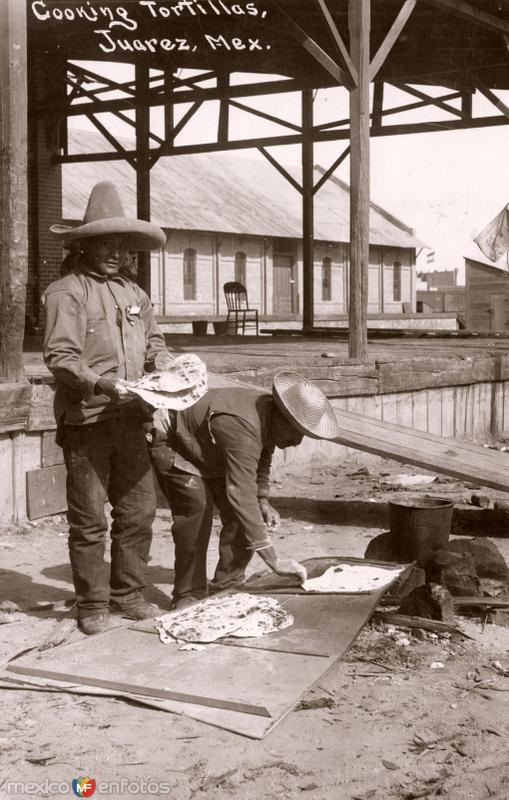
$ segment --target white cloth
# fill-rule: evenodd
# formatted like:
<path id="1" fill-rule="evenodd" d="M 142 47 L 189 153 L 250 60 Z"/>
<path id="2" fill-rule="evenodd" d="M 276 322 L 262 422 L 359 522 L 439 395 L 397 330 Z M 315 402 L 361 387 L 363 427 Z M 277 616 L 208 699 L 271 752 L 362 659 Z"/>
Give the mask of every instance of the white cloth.
<path id="1" fill-rule="evenodd" d="M 474 240 L 486 257 L 495 263 L 509 248 L 509 203 L 483 230 Z"/>

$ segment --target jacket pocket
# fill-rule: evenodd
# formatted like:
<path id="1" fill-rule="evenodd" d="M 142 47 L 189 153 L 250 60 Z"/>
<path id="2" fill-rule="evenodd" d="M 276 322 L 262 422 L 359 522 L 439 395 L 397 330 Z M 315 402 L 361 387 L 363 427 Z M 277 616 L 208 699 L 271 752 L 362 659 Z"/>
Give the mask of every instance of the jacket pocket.
<path id="1" fill-rule="evenodd" d="M 112 366 L 117 363 L 118 357 L 106 316 L 100 318 L 90 319 L 87 321 L 85 341 L 83 353 L 83 357 L 89 367 L 94 368 L 101 364 L 107 364 Z"/>

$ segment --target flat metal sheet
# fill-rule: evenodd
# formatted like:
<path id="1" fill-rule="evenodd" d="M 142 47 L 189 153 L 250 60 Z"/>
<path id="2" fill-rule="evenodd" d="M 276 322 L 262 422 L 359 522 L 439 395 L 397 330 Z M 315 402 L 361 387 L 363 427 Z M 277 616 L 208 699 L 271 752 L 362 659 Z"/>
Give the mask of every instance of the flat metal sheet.
<path id="1" fill-rule="evenodd" d="M 181 651 L 175 646 L 161 644 L 158 637 L 130 628 L 121 628 L 50 651 L 31 653 L 7 665 L 8 672 L 56 681 L 64 688 L 72 683 L 95 690 L 108 690 L 175 713 L 182 713 L 199 720 L 255 738 L 262 738 L 296 705 L 304 693 L 310 689 L 349 647 L 370 616 L 387 587 L 378 591 L 363 595 L 292 596 L 284 600 L 295 617 L 294 630 L 288 629 L 269 636 L 275 649 L 265 649 L 268 638 L 234 646 L 213 643 L 198 651 Z M 343 556 L 308 560 L 309 575 L 318 574 Z M 296 652 L 300 647 L 316 651 L 312 655 Z"/>

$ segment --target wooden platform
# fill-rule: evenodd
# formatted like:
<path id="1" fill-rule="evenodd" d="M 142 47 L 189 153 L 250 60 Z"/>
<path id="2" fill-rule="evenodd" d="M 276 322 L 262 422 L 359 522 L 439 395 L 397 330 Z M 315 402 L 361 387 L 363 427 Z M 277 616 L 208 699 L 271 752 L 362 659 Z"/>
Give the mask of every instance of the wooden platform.
<path id="1" fill-rule="evenodd" d="M 348 342 L 331 334 L 326 336 L 296 337 L 237 337 L 170 335 L 166 337 L 169 349 L 176 353 L 196 352 L 208 365 L 211 386 L 245 384 L 271 388 L 274 374 L 281 369 L 290 369 L 315 382 L 331 400 L 338 414 L 343 416 L 343 430 L 338 444 L 375 453 L 507 491 L 508 485 L 504 475 L 505 455 L 490 454 L 491 460 L 486 464 L 482 447 L 466 453 L 462 439 L 487 442 L 491 437 L 509 436 L 509 339 L 498 337 L 445 337 L 377 339 L 369 342 L 368 361 L 348 360 Z M 10 440 L 4 445 L 6 451 L 0 465 L 7 476 L 18 470 L 17 486 L 6 486 L 3 516 L 8 517 L 14 507 L 14 518 L 23 518 L 27 511 L 31 519 L 65 510 L 65 469 L 61 452 L 52 441 L 55 425 L 53 411 L 54 381 L 44 365 L 40 352 L 26 352 L 25 362 L 31 396 L 27 401 L 28 418 L 18 437 L 17 450 Z M 307 463 L 318 455 L 330 459 L 346 456 L 334 444 L 305 438 L 300 448 L 276 454 L 276 466 L 284 458 L 285 463 Z M 363 415 L 357 421 L 364 429 L 352 427 L 351 412 Z M 394 436 L 395 429 L 401 432 L 402 439 Z M 429 435 L 424 449 L 422 437 Z"/>
<path id="2" fill-rule="evenodd" d="M 509 380 L 509 339 L 497 337 L 453 337 L 412 338 L 398 337 L 369 341 L 367 360 L 361 362 L 348 360 L 348 344 L 344 336 L 325 335 L 305 337 L 285 336 L 276 337 L 228 336 L 198 336 L 179 334 L 166 334 L 168 349 L 177 352 L 196 352 L 207 364 L 209 370 L 233 379 L 268 387 L 275 372 L 282 369 L 292 369 L 314 381 L 331 397 L 341 397 L 384 394 L 433 387 L 465 385 L 479 382 Z M 52 384 L 52 378 L 43 363 L 41 352 L 26 352 L 24 358 L 27 375 L 32 384 L 42 387 Z"/>

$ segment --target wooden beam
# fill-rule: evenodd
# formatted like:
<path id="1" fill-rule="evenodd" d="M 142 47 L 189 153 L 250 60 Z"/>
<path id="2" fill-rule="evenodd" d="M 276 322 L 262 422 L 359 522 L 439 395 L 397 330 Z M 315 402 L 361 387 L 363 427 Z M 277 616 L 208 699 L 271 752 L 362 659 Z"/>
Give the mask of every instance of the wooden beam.
<path id="1" fill-rule="evenodd" d="M 323 49 L 320 45 L 316 42 L 282 9 L 280 5 L 276 3 L 276 7 L 282 16 L 287 27 L 288 33 L 294 37 L 304 48 L 333 78 L 339 85 L 349 86 L 350 82 L 350 78 Z"/>
<path id="2" fill-rule="evenodd" d="M 430 95 L 405 83 L 396 81 L 387 81 L 392 85 L 399 90 L 424 100 L 431 105 L 434 105 L 441 109 L 460 117 L 462 116 L 462 111 L 459 109 L 449 105 L 441 100 Z"/>
<path id="3" fill-rule="evenodd" d="M 135 101 L 131 98 L 124 98 L 101 100 L 97 100 L 94 105 L 81 104 L 71 105 L 67 103 L 60 106 L 40 107 L 34 112 L 40 116 L 54 116 L 60 114 L 64 114 L 68 116 L 80 116 L 86 113 L 104 113 L 109 111 L 128 110 L 132 111 L 135 107 Z M 240 84 L 230 85 L 224 97 L 229 99 L 300 91 L 304 88 L 313 88 L 313 82 L 309 80 L 309 87 L 302 84 L 306 82 L 290 79 L 276 80 L 250 84 Z M 150 89 L 148 93 L 147 102 L 151 107 L 163 105 L 169 98 L 175 105 L 192 103 L 198 101 L 212 101 L 222 99 L 221 94 L 216 86 L 210 87 L 196 86 L 188 90 L 172 91 L 170 97 L 164 88 Z"/>
<path id="4" fill-rule="evenodd" d="M 0 381 L 26 381 L 22 359 L 25 318 L 25 299 L 28 265 L 28 223 L 27 148 L 27 66 L 26 39 L 26 4 L 17 0 L 0 0 L 0 155 Z"/>
<path id="5" fill-rule="evenodd" d="M 135 93 L 133 83 L 132 81 L 119 82 L 114 80 L 108 76 L 102 75 L 88 68 L 73 63 L 68 65 L 68 71 L 76 75 L 80 75 L 82 79 L 88 81 L 92 80 L 106 87 L 99 91 L 104 91 L 109 92 L 114 89 L 130 94 L 134 97 Z"/>
<path id="6" fill-rule="evenodd" d="M 415 7 L 417 0 L 405 0 L 404 3 L 380 47 L 370 63 L 369 72 L 369 81 L 373 80 L 382 66 L 400 35 Z"/>
<path id="7" fill-rule="evenodd" d="M 174 127 L 175 123 L 174 116 L 174 105 L 171 99 L 173 92 L 174 81 L 172 73 L 170 69 L 166 69 L 164 75 L 164 86 L 166 98 L 163 106 L 164 116 L 164 140 L 167 141 L 174 142 Z"/>
<path id="8" fill-rule="evenodd" d="M 123 154 L 126 161 L 134 168 L 136 168 L 136 164 L 134 159 L 129 157 L 126 150 L 102 123 L 94 115 L 86 114 L 87 118 L 114 148 L 119 154 Z"/>
<path id="9" fill-rule="evenodd" d="M 229 103 L 228 99 L 221 99 L 219 105 L 218 134 L 217 136 L 219 144 L 223 144 L 228 141 L 229 123 Z M 217 85 L 220 92 L 222 94 L 226 93 L 229 83 L 229 74 L 220 74 L 217 79 Z"/>
<path id="10" fill-rule="evenodd" d="M 198 100 L 189 108 L 181 118 L 178 123 L 173 126 L 171 141 L 162 141 L 159 148 L 154 148 L 149 151 L 151 167 L 155 165 L 159 158 L 165 155 L 169 155 L 169 150 L 174 151 L 175 147 L 174 140 L 189 121 L 201 107 L 203 101 Z M 226 142 L 219 144 L 219 141 L 216 145 L 216 150 L 221 150 L 226 149 Z M 148 135 L 150 138 L 150 131 Z"/>
<path id="11" fill-rule="evenodd" d="M 260 110 L 234 100 L 230 100 L 229 104 L 234 107 L 253 115 L 290 129 L 298 132 L 302 131 L 300 125 L 295 124 L 270 114 L 260 111 Z"/>
<path id="12" fill-rule="evenodd" d="M 216 152 L 220 150 L 227 151 L 286 145 L 298 145 L 302 143 L 302 134 L 286 134 L 273 136 L 234 140 L 220 147 L 217 142 L 175 145 L 168 143 L 156 150 L 151 151 L 152 159 L 166 156 Z M 428 122 L 407 123 L 374 127 L 370 130 L 370 135 L 374 137 L 402 135 L 493 127 L 509 124 L 508 120 L 503 114 L 491 116 L 475 117 L 470 120 L 456 119 Z M 122 160 L 123 156 L 114 152 L 95 152 L 83 154 L 75 154 L 64 156 L 55 156 L 55 163 L 66 164 Z M 342 141 L 350 138 L 350 129 L 346 128 L 339 130 L 315 130 L 314 142 Z M 136 156 L 136 150 L 127 151 L 128 156 Z"/>
<path id="13" fill-rule="evenodd" d="M 313 192 L 315 195 L 325 182 L 326 182 L 336 169 L 337 169 L 350 153 L 350 146 L 348 146 L 338 157 L 328 169 L 323 173 L 322 177 L 318 180 L 313 189 Z"/>
<path id="14" fill-rule="evenodd" d="M 174 127 L 173 132 L 175 138 L 183 129 L 187 123 L 194 115 L 198 111 L 201 106 L 203 101 L 198 100 L 189 108 Z"/>
<path id="15" fill-rule="evenodd" d="M 370 194 L 369 151 L 370 118 L 369 101 L 369 54 L 370 32 L 370 0 L 349 0 L 349 20 L 351 57 L 358 75 L 357 87 L 350 91 L 350 145 L 351 149 L 350 162 L 350 292 L 349 315 L 349 358 L 364 360 L 367 356 L 367 311 L 369 255 L 369 198 Z"/>
<path id="16" fill-rule="evenodd" d="M 315 0 L 323 15 L 338 51 L 343 65 L 347 73 L 349 79 L 348 84 L 349 88 L 354 88 L 357 84 L 358 76 L 347 49 L 339 32 L 332 16 L 326 4 L 325 0 Z"/>
<path id="17" fill-rule="evenodd" d="M 468 21 L 493 31 L 509 35 L 509 21 L 496 16 L 478 8 L 473 5 L 462 0 L 424 0 L 424 1 L 439 7 L 444 11 L 451 13 Z"/>
<path id="18" fill-rule="evenodd" d="M 303 331 L 307 331 L 313 328 L 314 322 L 314 225 L 313 166 L 313 91 L 308 89 L 302 92 L 302 129 L 303 133 L 302 154 L 302 218 L 303 222 L 302 237 L 303 283 Z"/>
<path id="19" fill-rule="evenodd" d="M 372 125 L 379 128 L 382 124 L 383 116 L 383 108 L 384 86 L 383 81 L 375 81 L 373 93 L 372 112 L 371 116 L 372 118 Z"/>
<path id="20" fill-rule="evenodd" d="M 150 108 L 145 102 L 146 95 L 149 85 L 149 65 L 138 63 L 135 67 L 136 89 L 137 100 L 136 109 L 136 174 L 137 196 L 137 215 L 140 220 L 150 221 L 150 155 L 149 146 L 150 124 Z M 138 270 L 138 283 L 150 297 L 151 290 L 150 269 L 150 252 L 139 252 L 137 260 Z"/>
<path id="21" fill-rule="evenodd" d="M 298 182 L 264 147 L 258 147 L 258 150 L 275 168 L 301 195 L 302 193 L 302 186 Z"/>
<path id="22" fill-rule="evenodd" d="M 473 96 L 471 91 L 465 91 L 461 93 L 461 107 L 462 119 L 467 121 L 472 119 L 472 96 Z"/>
<path id="23" fill-rule="evenodd" d="M 421 108 L 428 107 L 435 104 L 428 100 L 424 100 L 383 109 L 383 99 L 382 82 L 374 81 L 373 104 L 373 109 L 371 115 L 373 126 L 371 130 L 371 136 L 375 135 L 376 126 L 380 127 L 381 121 L 383 117 Z M 332 121 L 315 126 L 314 131 L 319 132 L 328 130 L 349 124 L 349 117 L 344 119 Z M 445 101 L 463 98 L 463 93 L 458 91 L 442 95 L 438 98 L 433 98 L 434 100 Z"/>
<path id="24" fill-rule="evenodd" d="M 475 75 L 475 81 L 477 89 L 503 114 L 509 119 L 509 107 L 499 98 L 487 87 L 485 85 L 479 77 Z"/>
<path id="25" fill-rule="evenodd" d="M 509 477 L 506 454 L 494 451 L 486 451 L 469 443 L 442 437 L 403 426 L 385 422 L 352 412 L 335 409 L 336 416 L 340 432 L 333 442 L 408 464 L 484 485 L 509 492 Z"/>

